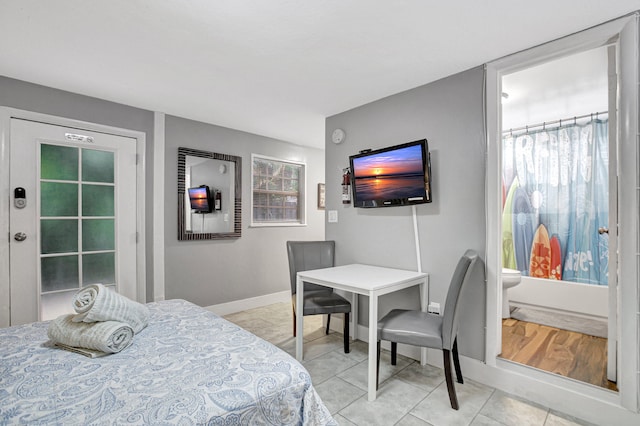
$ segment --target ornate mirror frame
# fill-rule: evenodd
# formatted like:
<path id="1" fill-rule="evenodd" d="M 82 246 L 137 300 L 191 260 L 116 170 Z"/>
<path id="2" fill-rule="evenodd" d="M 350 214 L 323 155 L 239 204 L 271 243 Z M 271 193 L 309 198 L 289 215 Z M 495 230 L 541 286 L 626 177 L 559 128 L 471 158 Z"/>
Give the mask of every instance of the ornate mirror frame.
<path id="1" fill-rule="evenodd" d="M 241 205 L 242 187 L 241 183 L 242 167 L 242 157 L 181 147 L 178 150 L 178 240 L 208 240 L 233 239 L 241 237 Z M 229 232 L 213 233 L 195 233 L 187 231 L 185 220 L 185 194 L 186 190 L 185 186 L 186 156 L 191 156 L 209 159 L 227 161 L 235 163 L 234 186 L 234 192 L 233 196 L 234 202 L 234 216 L 233 231 Z"/>

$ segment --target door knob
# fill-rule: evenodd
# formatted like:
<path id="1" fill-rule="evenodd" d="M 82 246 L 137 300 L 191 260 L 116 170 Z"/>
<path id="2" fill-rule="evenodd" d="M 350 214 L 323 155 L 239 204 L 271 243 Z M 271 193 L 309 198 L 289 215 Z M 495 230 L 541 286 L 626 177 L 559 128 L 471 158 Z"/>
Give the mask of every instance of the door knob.
<path id="1" fill-rule="evenodd" d="M 27 237 L 27 235 L 26 234 L 22 232 L 19 232 L 15 234 L 14 237 L 15 240 L 20 242 L 25 240 Z"/>
<path id="2" fill-rule="evenodd" d="M 609 231 L 608 228 L 601 227 L 598 229 L 598 233 L 602 235 L 602 234 L 607 233 L 608 235 Z"/>

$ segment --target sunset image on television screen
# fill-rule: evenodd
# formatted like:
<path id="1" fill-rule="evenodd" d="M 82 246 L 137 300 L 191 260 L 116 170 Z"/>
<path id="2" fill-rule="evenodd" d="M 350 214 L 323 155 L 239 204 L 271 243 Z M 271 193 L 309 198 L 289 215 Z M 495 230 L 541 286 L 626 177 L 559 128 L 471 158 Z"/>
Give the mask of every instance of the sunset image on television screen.
<path id="1" fill-rule="evenodd" d="M 408 197 L 421 197 L 425 195 L 425 185 L 423 173 L 422 145 L 415 145 L 409 147 L 392 150 L 369 156 L 353 159 L 354 177 L 356 196 L 358 202 L 376 200 L 402 199 Z"/>
<path id="2" fill-rule="evenodd" d="M 422 174 L 422 147 L 418 145 L 401 149 L 385 152 L 375 155 L 354 159 L 355 178 L 368 178 L 401 175 L 407 175 Z"/>

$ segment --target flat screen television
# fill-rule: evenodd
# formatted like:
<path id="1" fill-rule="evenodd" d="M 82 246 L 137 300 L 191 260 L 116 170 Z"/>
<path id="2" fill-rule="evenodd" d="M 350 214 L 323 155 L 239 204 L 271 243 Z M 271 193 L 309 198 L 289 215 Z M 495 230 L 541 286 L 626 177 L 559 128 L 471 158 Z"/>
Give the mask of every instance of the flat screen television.
<path id="1" fill-rule="evenodd" d="M 430 156 L 427 139 L 411 142 L 366 152 L 350 156 L 351 180 L 354 207 L 372 208 L 420 204 L 432 202 Z"/>
<path id="2" fill-rule="evenodd" d="M 188 188 L 188 193 L 190 201 L 191 209 L 196 213 L 210 213 L 212 210 L 212 206 L 209 186 L 203 185 L 198 187 Z"/>

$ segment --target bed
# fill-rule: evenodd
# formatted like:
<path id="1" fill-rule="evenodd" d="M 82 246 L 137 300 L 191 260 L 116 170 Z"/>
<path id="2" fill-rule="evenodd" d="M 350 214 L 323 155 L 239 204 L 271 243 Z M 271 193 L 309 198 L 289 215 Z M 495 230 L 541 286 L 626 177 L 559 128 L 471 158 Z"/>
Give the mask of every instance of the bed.
<path id="1" fill-rule="evenodd" d="M 206 310 L 184 300 L 170 300 L 148 304 L 151 313 L 149 325 L 134 338 L 133 344 L 122 352 L 99 358 L 91 358 L 57 348 L 47 338 L 47 321 L 0 329 L 0 424 L 84 424 L 277 425 L 337 425 L 316 392 L 306 369 L 287 353 L 236 325 Z"/>

